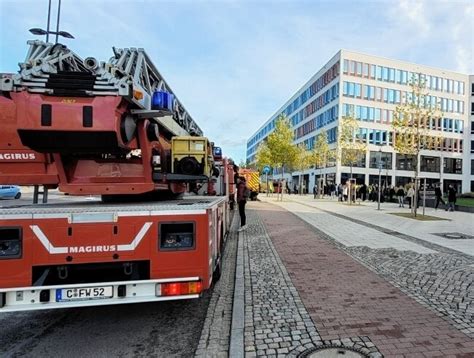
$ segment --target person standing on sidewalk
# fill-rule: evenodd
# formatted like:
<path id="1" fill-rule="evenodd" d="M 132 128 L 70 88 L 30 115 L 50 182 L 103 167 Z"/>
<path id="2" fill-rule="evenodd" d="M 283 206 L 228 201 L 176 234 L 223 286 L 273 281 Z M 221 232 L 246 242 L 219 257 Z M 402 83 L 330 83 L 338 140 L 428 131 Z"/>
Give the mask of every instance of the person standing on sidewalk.
<path id="1" fill-rule="evenodd" d="M 450 184 L 448 190 L 448 206 L 446 209 L 446 211 L 455 211 L 455 207 L 456 197 L 457 192 L 455 188 L 454 188 L 452 184 Z"/>
<path id="2" fill-rule="evenodd" d="M 412 185 L 411 187 L 411 184 L 407 192 L 407 196 L 409 200 L 409 208 L 411 209 L 413 204 L 415 204 L 414 201 L 415 191 Z"/>
<path id="3" fill-rule="evenodd" d="M 249 194 L 249 190 L 247 186 L 246 187 L 246 182 L 245 178 L 241 176 L 241 177 L 238 178 L 237 183 L 237 201 L 239 209 L 239 213 L 241 220 L 241 226 L 238 231 L 240 231 L 239 232 L 243 230 L 247 227 L 246 222 L 245 207 Z"/>
<path id="4" fill-rule="evenodd" d="M 400 186 L 397 190 L 396 194 L 398 198 L 399 207 L 405 208 L 404 207 L 405 191 L 403 187 L 404 186 Z"/>
<path id="5" fill-rule="evenodd" d="M 440 185 L 436 185 L 435 190 L 435 195 L 436 199 L 435 208 L 436 210 L 438 208 L 440 201 L 445 207 L 446 205 L 446 204 L 443 199 L 441 190 Z"/>

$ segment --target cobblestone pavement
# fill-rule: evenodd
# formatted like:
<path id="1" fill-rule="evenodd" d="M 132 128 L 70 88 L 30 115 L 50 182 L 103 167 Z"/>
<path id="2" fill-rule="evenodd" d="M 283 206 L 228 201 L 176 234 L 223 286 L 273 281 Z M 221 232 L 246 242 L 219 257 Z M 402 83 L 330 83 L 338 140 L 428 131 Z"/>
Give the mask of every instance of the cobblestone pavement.
<path id="1" fill-rule="evenodd" d="M 369 355 L 371 357 L 382 357 L 368 336 L 360 337 L 356 335 L 341 337 L 329 337 L 323 340 L 320 335 L 297 290 L 293 284 L 260 219 L 256 212 L 249 210 L 248 215 L 249 228 L 241 233 L 240 240 L 244 240 L 243 245 L 245 289 L 245 322 L 244 337 L 245 357 L 263 356 L 267 357 L 286 356 L 295 356 L 309 349 L 324 345 L 329 345 L 352 348 Z M 248 206 L 253 207 L 260 204 L 252 203 Z"/>
<path id="2" fill-rule="evenodd" d="M 372 225 L 337 214 L 324 212 L 314 207 L 315 203 L 311 204 L 312 209 L 308 211 L 303 206 L 307 203 L 299 203 L 289 202 L 284 205 L 310 224 L 315 226 L 325 234 L 336 240 L 336 244 L 363 263 L 371 268 L 418 301 L 437 311 L 439 315 L 447 318 L 455 326 L 468 335 L 474 338 L 474 257 L 459 252 L 424 240 L 389 230 L 379 233 L 376 225 Z M 390 236 L 384 232 L 391 232 L 397 236 Z"/>
<path id="3" fill-rule="evenodd" d="M 232 316 L 232 306 L 234 290 L 234 282 L 238 236 L 237 230 L 239 221 L 239 216 L 235 213 L 232 223 L 230 232 L 225 245 L 225 250 L 223 260 L 222 274 L 220 280 L 215 284 L 209 304 L 207 314 L 203 326 L 198 346 L 194 357 L 228 357 Z"/>
<path id="4" fill-rule="evenodd" d="M 276 206 L 260 202 L 251 205 L 262 219 L 281 260 L 282 273 L 286 269 L 297 291 L 293 293 L 299 297 L 310 315 L 321 340 L 333 340 L 346 341 L 352 337 L 367 337 L 387 357 L 403 356 L 410 357 L 474 357 L 474 340 L 470 337 L 472 324 L 473 277 L 471 264 L 465 256 L 452 253 L 405 251 L 398 247 L 364 247 L 359 244 L 345 245 L 322 230 L 326 216 L 319 214 L 317 229 Z M 246 277 L 250 283 L 252 299 L 259 299 L 259 287 L 265 292 L 272 292 L 279 297 L 276 302 L 263 295 L 263 300 L 275 304 L 284 304 L 288 299 L 279 287 L 280 281 L 275 281 L 278 269 L 263 265 L 272 256 L 276 256 L 275 263 L 279 260 L 273 251 L 263 250 L 264 246 L 254 247 L 262 238 L 258 232 L 248 232 L 249 273 Z M 253 318 L 255 331 L 262 328 L 259 318 L 282 312 L 268 307 L 261 314 L 253 301 L 253 316 L 248 312 L 246 322 Z M 352 223 L 359 226 L 355 235 L 368 229 L 362 225 Z M 347 226 L 350 222 L 340 218 L 339 227 Z M 298 204 L 299 208 L 292 207 L 292 211 L 306 211 Z M 255 263 L 261 262 L 255 267 L 251 265 L 253 255 Z M 362 262 L 365 266 L 351 258 L 348 254 Z M 255 344 L 263 343 L 255 336 Z M 246 343 L 253 344 L 248 335 Z M 265 342 L 266 337 L 259 336 Z M 445 315 L 449 320 L 440 317 Z"/>

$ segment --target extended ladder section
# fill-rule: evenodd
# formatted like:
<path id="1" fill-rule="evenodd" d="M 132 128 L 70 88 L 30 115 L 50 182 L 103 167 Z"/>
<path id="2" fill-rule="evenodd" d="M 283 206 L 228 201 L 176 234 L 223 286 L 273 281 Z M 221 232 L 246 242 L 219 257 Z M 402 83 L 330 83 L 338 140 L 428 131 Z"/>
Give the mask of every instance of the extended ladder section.
<path id="1" fill-rule="evenodd" d="M 139 48 L 113 48 L 114 55 L 108 62 L 100 62 L 92 57 L 83 59 L 62 44 L 54 44 L 36 40 L 28 42 L 29 48 L 25 61 L 19 64 L 20 72 L 12 76 L 4 76 L 0 81 L 0 91 L 12 91 L 16 92 L 25 91 L 56 96 L 86 97 L 97 96 L 121 96 L 136 106 L 137 110 L 145 111 L 148 118 L 163 117 L 158 111 L 153 112 L 154 106 L 153 97 L 156 92 L 165 92 L 169 94 L 167 106 L 174 120 L 182 130 L 179 135 L 193 135 L 202 136 L 203 132 L 174 94 L 144 50 Z"/>

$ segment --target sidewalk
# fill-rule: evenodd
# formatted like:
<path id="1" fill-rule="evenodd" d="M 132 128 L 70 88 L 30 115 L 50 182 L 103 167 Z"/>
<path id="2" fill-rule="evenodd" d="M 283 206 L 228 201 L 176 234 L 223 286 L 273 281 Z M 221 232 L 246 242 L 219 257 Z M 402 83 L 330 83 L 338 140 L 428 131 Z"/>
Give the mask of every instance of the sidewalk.
<path id="1" fill-rule="evenodd" d="M 376 210 L 378 203 L 367 201 L 350 205 L 333 200 L 327 199 L 313 199 L 313 195 L 291 195 L 285 197 L 285 201 L 294 201 L 307 204 L 318 209 L 327 211 L 345 216 L 355 220 L 359 220 L 371 225 L 381 225 L 386 229 L 390 229 L 419 239 L 473 256 L 474 256 L 474 241 L 466 240 L 452 240 L 435 235 L 437 233 L 462 233 L 467 235 L 474 236 L 474 214 L 463 212 L 447 212 L 442 209 L 426 208 L 424 214 L 446 220 L 432 221 L 422 221 L 386 214 L 393 213 L 409 213 L 410 209 L 405 204 L 405 208 L 399 208 L 397 203 L 381 203 L 381 211 Z M 259 196 L 260 200 L 276 200 L 276 197 L 272 198 L 271 197 Z M 422 214 L 421 206 L 418 210 L 418 215 Z"/>
<path id="2" fill-rule="evenodd" d="M 312 197 L 304 196 L 280 203 L 262 195 L 262 201 L 248 203 L 249 228 L 240 234 L 237 263 L 242 257 L 244 285 L 245 311 L 243 345 L 246 357 L 261 356 L 295 356 L 309 349 L 330 345 L 351 348 L 374 357 L 474 357 L 474 267 L 474 260 L 469 245 L 433 235 L 432 232 L 455 232 L 463 229 L 464 234 L 470 219 L 462 217 L 449 222 L 414 222 L 415 230 L 405 234 L 409 227 L 405 222 L 411 220 L 376 211 L 369 204 L 357 211 L 339 204 L 314 202 Z M 443 212 L 440 216 L 450 214 L 471 214 Z M 312 206 L 321 206 L 321 211 Z M 365 224 L 369 217 L 371 223 Z"/>

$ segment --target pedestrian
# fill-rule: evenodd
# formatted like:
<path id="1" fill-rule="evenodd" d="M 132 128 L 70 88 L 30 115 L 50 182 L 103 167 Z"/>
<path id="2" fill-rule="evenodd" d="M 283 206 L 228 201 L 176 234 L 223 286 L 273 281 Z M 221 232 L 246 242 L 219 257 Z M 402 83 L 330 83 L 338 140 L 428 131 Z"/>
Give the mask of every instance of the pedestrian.
<path id="1" fill-rule="evenodd" d="M 316 199 L 317 193 L 317 187 L 315 184 L 313 187 L 313 193 L 314 199 Z"/>
<path id="2" fill-rule="evenodd" d="M 452 184 L 450 184 L 448 188 L 448 206 L 446 209 L 446 211 L 455 211 L 455 207 L 456 197 L 457 192 L 455 188 L 454 188 Z"/>
<path id="3" fill-rule="evenodd" d="M 345 184 L 344 185 L 342 189 L 343 193 L 342 194 L 345 202 L 346 200 L 347 202 L 348 196 L 348 187 L 347 183 Z"/>
<path id="4" fill-rule="evenodd" d="M 335 199 L 334 198 L 336 194 L 336 187 L 334 183 L 332 183 L 330 187 L 331 193 L 331 199 Z"/>
<path id="5" fill-rule="evenodd" d="M 294 194 L 298 194 L 298 191 L 297 186 L 298 185 L 294 184 Z"/>
<path id="6" fill-rule="evenodd" d="M 366 202 L 365 201 L 367 198 L 367 191 L 368 189 L 365 183 L 363 183 L 360 188 L 360 194 L 362 201 Z"/>
<path id="7" fill-rule="evenodd" d="M 411 209 L 414 204 L 414 201 L 415 191 L 413 187 L 414 186 L 410 186 L 407 192 L 407 196 L 409 201 L 409 208 Z"/>
<path id="8" fill-rule="evenodd" d="M 399 186 L 399 187 L 396 192 L 396 195 L 398 199 L 399 207 L 400 207 L 404 208 L 405 192 L 403 186 Z"/>
<path id="9" fill-rule="evenodd" d="M 238 178 L 237 185 L 237 201 L 239 209 L 239 213 L 241 221 L 241 225 L 238 231 L 242 231 L 246 229 L 247 225 L 246 226 L 246 221 L 245 206 L 250 192 L 246 184 L 246 179 L 242 176 Z"/>
<path id="10" fill-rule="evenodd" d="M 290 188 L 288 184 L 288 182 L 286 182 L 286 190 L 288 194 L 291 194 L 291 192 Z"/>
<path id="11" fill-rule="evenodd" d="M 391 202 L 393 201 L 393 197 L 397 194 L 396 193 L 394 186 L 390 186 L 389 191 L 389 201 Z"/>
<path id="12" fill-rule="evenodd" d="M 436 211 L 438 207 L 440 202 L 445 206 L 446 206 L 446 204 L 442 197 L 442 193 L 439 183 L 435 188 L 435 195 L 436 199 L 435 208 Z"/>

